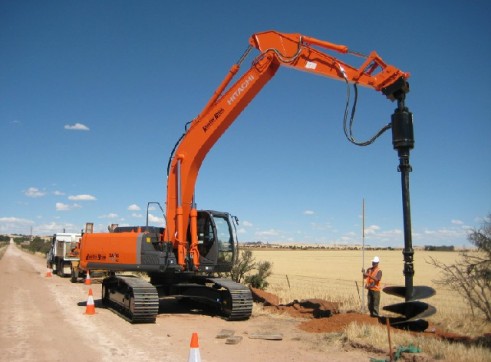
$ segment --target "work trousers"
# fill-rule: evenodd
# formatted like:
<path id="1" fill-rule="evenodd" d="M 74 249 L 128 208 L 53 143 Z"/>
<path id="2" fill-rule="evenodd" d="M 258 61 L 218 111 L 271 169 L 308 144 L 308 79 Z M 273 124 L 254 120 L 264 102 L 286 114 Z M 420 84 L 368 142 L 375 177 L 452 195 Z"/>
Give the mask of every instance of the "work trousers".
<path id="1" fill-rule="evenodd" d="M 370 316 L 375 317 L 379 317 L 379 313 L 380 295 L 380 291 L 374 291 L 369 289 L 367 298 L 369 313 L 370 311 Z"/>

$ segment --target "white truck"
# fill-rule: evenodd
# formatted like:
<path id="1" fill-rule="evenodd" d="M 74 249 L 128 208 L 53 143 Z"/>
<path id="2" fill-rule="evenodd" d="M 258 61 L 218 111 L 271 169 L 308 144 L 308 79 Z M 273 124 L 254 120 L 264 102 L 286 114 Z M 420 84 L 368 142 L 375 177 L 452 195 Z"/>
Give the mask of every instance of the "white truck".
<path id="1" fill-rule="evenodd" d="M 72 274 L 72 264 L 76 264 L 78 267 L 79 255 L 75 251 L 77 244 L 81 237 L 81 233 L 57 233 L 53 235 L 51 248 L 47 254 L 47 267 L 53 270 L 53 272 L 62 277 L 69 276 Z"/>

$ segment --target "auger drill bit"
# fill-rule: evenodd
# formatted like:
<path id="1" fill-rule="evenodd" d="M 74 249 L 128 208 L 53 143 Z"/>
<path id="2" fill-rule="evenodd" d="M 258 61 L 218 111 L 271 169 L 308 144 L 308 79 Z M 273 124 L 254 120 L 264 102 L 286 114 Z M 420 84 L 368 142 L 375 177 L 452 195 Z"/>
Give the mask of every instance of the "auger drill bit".
<path id="1" fill-rule="evenodd" d="M 391 118 L 391 125 L 394 149 L 398 151 L 399 163 L 398 170 L 401 174 L 403 212 L 404 234 L 404 248 L 403 252 L 404 260 L 404 268 L 403 272 L 405 279 L 405 287 L 399 286 L 387 287 L 382 290 L 386 293 L 404 298 L 405 302 L 383 307 L 382 309 L 402 315 L 403 317 L 390 319 L 391 324 L 400 328 L 415 329 L 427 329 L 428 323 L 422 319 L 436 313 L 436 308 L 418 300 L 433 296 L 436 292 L 433 288 L 426 286 L 413 286 L 414 268 L 413 261 L 414 251 L 412 247 L 411 217 L 410 210 L 409 174 L 412 170 L 411 166 L 409 162 L 410 151 L 414 146 L 414 139 L 412 114 L 405 105 L 405 95 L 408 90 L 408 84 L 403 84 L 400 91 L 393 92 L 393 96 L 397 101 L 398 106 Z"/>

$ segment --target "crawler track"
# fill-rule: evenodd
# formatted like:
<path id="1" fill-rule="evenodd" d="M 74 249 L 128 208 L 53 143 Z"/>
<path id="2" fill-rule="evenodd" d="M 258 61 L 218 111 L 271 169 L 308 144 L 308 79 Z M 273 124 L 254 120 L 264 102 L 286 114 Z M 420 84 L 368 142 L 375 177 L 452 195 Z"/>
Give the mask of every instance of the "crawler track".
<path id="1" fill-rule="evenodd" d="M 159 299 L 157 289 L 151 284 L 143 280 L 136 277 L 126 276 L 115 276 L 104 279 L 103 283 L 102 300 L 103 304 L 122 317 L 132 323 L 154 323 L 159 309 Z"/>
<path id="2" fill-rule="evenodd" d="M 231 321 L 238 320 L 245 320 L 250 318 L 253 304 L 252 295 L 250 289 L 241 284 L 235 282 L 229 279 L 217 278 L 212 278 L 207 280 L 215 283 L 214 287 L 222 290 L 222 295 L 221 308 L 226 319 Z"/>

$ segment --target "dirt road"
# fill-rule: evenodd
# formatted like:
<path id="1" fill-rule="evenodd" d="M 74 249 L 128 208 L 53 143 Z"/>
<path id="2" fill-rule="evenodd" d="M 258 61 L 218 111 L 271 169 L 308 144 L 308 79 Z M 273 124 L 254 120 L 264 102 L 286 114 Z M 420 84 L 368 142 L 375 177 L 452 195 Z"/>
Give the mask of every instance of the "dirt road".
<path id="1" fill-rule="evenodd" d="M 101 307 L 101 286 L 94 281 L 91 286 L 70 283 L 69 279 L 56 276 L 46 277 L 46 266 L 43 258 L 19 250 L 15 245 L 11 243 L 0 262 L 0 361 L 134 361 L 187 361 L 192 332 L 198 332 L 201 358 L 203 362 L 280 361 L 368 361 L 369 357 L 365 352 L 356 350 L 344 351 L 341 346 L 331 344 L 320 334 L 306 333 L 298 328 L 299 320 L 282 316 L 270 315 L 254 312 L 250 320 L 239 322 L 228 322 L 210 314 L 195 313 L 191 310 L 184 310 L 174 301 L 161 301 L 160 313 L 155 324 L 132 325 L 110 311 Z M 234 330 L 242 339 L 238 344 L 225 344 L 225 340 L 215 338 L 222 329 Z M 96 308 L 96 315 L 85 315 L 89 287 L 93 290 Z M 256 333 L 280 333 L 284 336 L 281 341 L 248 338 Z"/>

